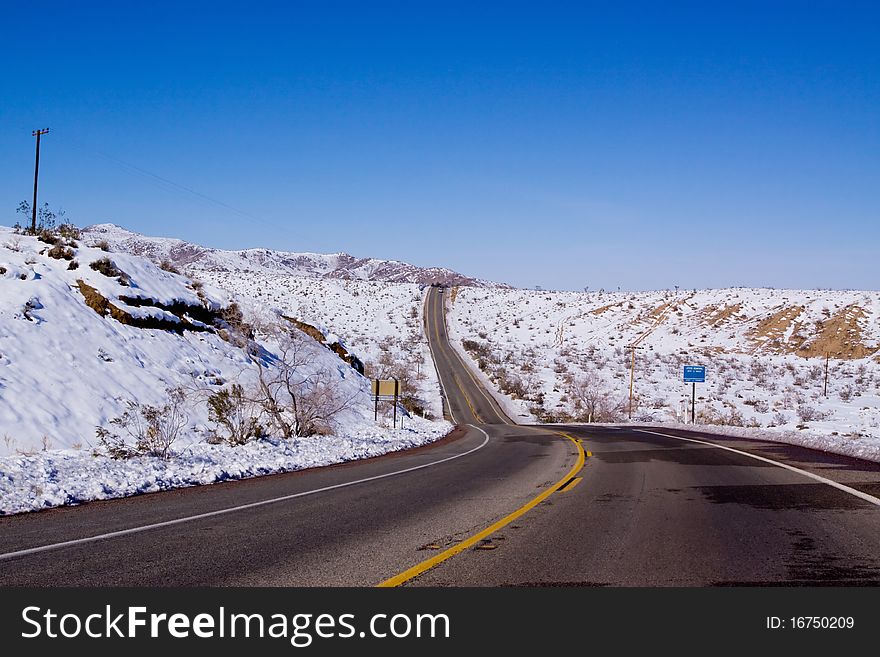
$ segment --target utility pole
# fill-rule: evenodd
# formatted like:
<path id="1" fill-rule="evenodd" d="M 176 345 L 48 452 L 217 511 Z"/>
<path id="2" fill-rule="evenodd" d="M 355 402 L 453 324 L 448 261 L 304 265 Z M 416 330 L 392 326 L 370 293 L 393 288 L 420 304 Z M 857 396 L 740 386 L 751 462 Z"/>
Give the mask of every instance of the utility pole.
<path id="1" fill-rule="evenodd" d="M 826 399 L 828 396 L 827 392 L 828 376 L 829 362 L 830 356 L 830 352 L 826 352 L 825 372 L 824 381 L 824 395 Z"/>
<path id="2" fill-rule="evenodd" d="M 631 363 L 630 381 L 629 392 L 628 419 L 632 419 L 633 401 L 634 373 L 635 361 L 635 350 L 641 348 L 634 344 L 629 346 L 632 354 Z"/>
<path id="3" fill-rule="evenodd" d="M 36 137 L 35 173 L 34 178 L 34 186 L 32 212 L 32 218 L 31 233 L 36 234 L 37 199 L 38 179 L 39 166 L 40 150 L 41 136 L 48 133 L 50 129 L 46 128 L 32 131 L 32 136 Z"/>

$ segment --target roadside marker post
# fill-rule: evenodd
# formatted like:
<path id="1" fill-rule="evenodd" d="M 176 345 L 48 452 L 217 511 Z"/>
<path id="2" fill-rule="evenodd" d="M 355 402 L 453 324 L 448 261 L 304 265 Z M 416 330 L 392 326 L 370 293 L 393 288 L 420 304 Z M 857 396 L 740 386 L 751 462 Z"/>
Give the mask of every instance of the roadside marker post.
<path id="1" fill-rule="evenodd" d="M 683 378 L 685 383 L 691 382 L 692 384 L 691 417 L 691 424 L 695 424 L 695 395 L 696 383 L 705 383 L 705 366 L 684 366 Z"/>
<path id="2" fill-rule="evenodd" d="M 397 419 L 397 408 L 400 392 L 400 385 L 398 379 L 388 379 L 386 380 L 374 379 L 371 386 L 374 404 L 374 421 L 378 421 L 378 409 L 380 401 L 389 401 L 393 403 L 393 425 L 396 429 Z M 401 428 L 403 428 L 403 419 L 401 416 Z"/>

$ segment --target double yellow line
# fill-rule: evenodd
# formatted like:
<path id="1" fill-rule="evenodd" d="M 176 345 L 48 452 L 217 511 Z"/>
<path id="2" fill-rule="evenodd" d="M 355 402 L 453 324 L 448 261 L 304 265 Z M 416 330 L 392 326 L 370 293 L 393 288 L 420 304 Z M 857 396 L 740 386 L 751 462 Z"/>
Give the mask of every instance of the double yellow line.
<path id="1" fill-rule="evenodd" d="M 577 457 L 574 465 L 564 477 L 544 490 L 537 496 L 500 520 L 442 552 L 412 567 L 405 571 L 378 584 L 379 587 L 396 587 L 422 574 L 463 551 L 473 546 L 523 515 L 553 494 L 563 488 L 570 489 L 576 484 L 571 483 L 583 467 L 585 462 L 585 453 L 580 441 L 565 433 L 558 433 L 563 437 L 571 441 L 577 449 Z"/>
<path id="2" fill-rule="evenodd" d="M 448 352 L 442 343 L 444 342 L 439 333 L 438 313 L 442 312 L 442 307 L 438 310 L 441 303 L 442 296 L 433 291 L 433 295 L 436 300 L 435 305 L 433 321 L 437 347 L 444 352 L 444 356 L 449 359 Z M 452 372 L 453 380 L 465 401 L 477 423 L 482 424 L 485 422 L 476 410 L 469 397 L 454 372 Z M 452 416 L 451 403 L 450 405 L 450 416 Z M 440 379 L 439 370 L 438 368 L 438 379 Z"/>
<path id="3" fill-rule="evenodd" d="M 445 315 L 442 304 L 443 294 L 433 293 L 435 299 L 434 318 L 434 329 L 438 348 L 442 351 L 447 360 L 454 359 L 461 364 L 463 370 L 473 383 L 477 391 L 485 398 L 493 412 L 503 424 L 512 424 L 509 420 L 496 410 L 497 403 L 493 402 L 471 372 L 469 367 L 456 352 L 451 351 L 442 343 L 449 343 L 439 335 L 439 323 L 438 316 Z M 477 422 L 481 424 L 485 423 L 483 419 L 474 406 L 457 377 L 453 374 L 453 379 L 462 396 Z"/>

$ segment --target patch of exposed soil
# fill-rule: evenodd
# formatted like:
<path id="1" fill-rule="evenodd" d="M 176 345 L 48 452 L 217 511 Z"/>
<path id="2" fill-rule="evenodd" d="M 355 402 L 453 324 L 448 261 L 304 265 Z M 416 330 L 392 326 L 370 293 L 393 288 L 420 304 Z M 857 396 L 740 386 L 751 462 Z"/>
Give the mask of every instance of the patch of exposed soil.
<path id="1" fill-rule="evenodd" d="M 749 331 L 748 337 L 755 343 L 754 351 L 763 350 L 778 354 L 785 354 L 793 351 L 786 343 L 786 335 L 793 326 L 798 317 L 804 312 L 804 306 L 788 306 L 780 309 L 758 322 L 757 326 Z"/>
<path id="2" fill-rule="evenodd" d="M 813 329 L 814 335 L 809 338 L 797 348 L 796 354 L 805 358 L 822 357 L 827 354 L 836 359 L 849 360 L 865 358 L 870 356 L 877 352 L 879 348 L 866 346 L 863 341 L 863 325 L 868 319 L 867 312 L 855 303 L 845 307 L 830 318 L 824 321 L 818 321 Z"/>
<path id="3" fill-rule="evenodd" d="M 763 320 L 750 332 L 749 336 L 756 344 L 755 351 L 762 350 L 777 354 L 793 354 L 806 358 L 824 357 L 829 354 L 832 358 L 843 360 L 853 360 L 869 357 L 878 352 L 878 347 L 868 347 L 864 341 L 864 325 L 868 320 L 868 314 L 862 307 L 851 303 L 827 319 L 813 322 L 797 321 L 804 311 L 803 306 L 792 306 L 781 309 Z"/>
<path id="4" fill-rule="evenodd" d="M 734 305 L 711 305 L 704 308 L 701 314 L 701 318 L 704 324 L 714 327 L 720 326 L 742 310 L 742 304 L 738 303 Z"/>
<path id="5" fill-rule="evenodd" d="M 599 307 L 589 312 L 594 315 L 601 315 L 607 311 L 615 307 L 621 306 L 623 305 L 623 301 L 614 303 Z"/>
<path id="6" fill-rule="evenodd" d="M 104 317 L 108 316 L 122 324 L 140 328 L 151 329 L 169 330 L 179 332 L 184 330 L 203 331 L 208 329 L 201 326 L 193 324 L 182 317 L 175 316 L 175 320 L 164 318 L 134 316 L 113 303 L 105 297 L 96 289 L 90 286 L 81 279 L 77 281 L 78 287 L 87 305 L 100 315 Z M 139 299 L 139 305 L 149 305 L 161 307 L 156 301 L 151 303 L 146 299 Z M 192 307 L 180 305 L 186 310 Z"/>

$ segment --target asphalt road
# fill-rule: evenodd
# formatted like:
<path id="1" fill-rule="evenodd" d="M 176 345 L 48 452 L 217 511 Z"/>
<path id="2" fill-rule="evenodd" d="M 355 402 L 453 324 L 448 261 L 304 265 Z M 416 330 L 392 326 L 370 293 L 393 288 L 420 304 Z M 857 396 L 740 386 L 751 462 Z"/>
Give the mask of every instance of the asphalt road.
<path id="1" fill-rule="evenodd" d="M 646 427 L 525 427 L 513 425 L 447 342 L 442 309 L 443 292 L 431 290 L 426 306 L 426 328 L 446 398 L 446 414 L 461 426 L 451 437 L 426 448 L 352 464 L 0 518 L 0 585 L 491 585 L 605 585 L 880 584 L 880 465 L 791 446 Z"/>

